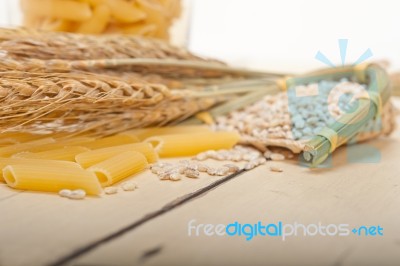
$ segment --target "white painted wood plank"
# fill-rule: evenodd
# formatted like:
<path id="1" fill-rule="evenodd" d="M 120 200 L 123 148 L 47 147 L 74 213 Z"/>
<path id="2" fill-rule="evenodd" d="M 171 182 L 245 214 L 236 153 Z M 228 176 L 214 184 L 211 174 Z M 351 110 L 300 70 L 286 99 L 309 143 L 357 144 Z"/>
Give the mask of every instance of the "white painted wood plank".
<path id="1" fill-rule="evenodd" d="M 0 265 L 43 265 L 54 261 L 87 244 L 102 238 L 128 225 L 150 213 L 163 207 L 168 203 L 182 196 L 193 192 L 219 179 L 205 175 L 198 179 L 192 179 L 186 178 L 178 182 L 162 181 L 148 171 L 136 176 L 132 180 L 138 184 L 139 188 L 133 192 L 120 191 L 117 195 L 105 195 L 101 198 L 88 198 L 82 201 L 67 200 L 53 193 L 25 192 L 19 193 L 8 188 L 4 185 L 0 186 Z"/>
<path id="2" fill-rule="evenodd" d="M 400 258 L 400 172 L 398 159 L 400 155 L 400 139 L 382 139 L 370 143 L 382 151 L 382 161 L 377 164 L 349 164 L 345 163 L 346 149 L 339 149 L 335 156 L 336 168 L 332 169 L 309 170 L 292 163 L 273 163 L 285 169 L 284 173 L 271 173 L 266 165 L 237 177 L 203 196 L 168 213 L 152 221 L 74 261 L 69 265 L 254 265 L 398 265 Z M 243 223 L 269 222 L 304 223 L 347 223 L 353 226 L 368 225 L 381 225 L 384 229 L 384 237 L 356 237 L 352 235 L 347 237 L 293 237 L 284 241 L 270 237 L 257 237 L 248 242 L 242 237 L 210 237 L 204 236 L 188 237 L 188 222 L 195 218 L 198 223 L 228 223 L 236 221 Z M 155 248 L 160 249 L 158 253 L 146 260 L 142 255 Z"/>

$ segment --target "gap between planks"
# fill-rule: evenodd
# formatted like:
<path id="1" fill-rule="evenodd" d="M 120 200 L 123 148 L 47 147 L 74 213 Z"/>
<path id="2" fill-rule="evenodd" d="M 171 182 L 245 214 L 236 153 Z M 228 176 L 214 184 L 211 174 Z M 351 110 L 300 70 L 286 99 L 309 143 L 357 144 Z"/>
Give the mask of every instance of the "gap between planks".
<path id="1" fill-rule="evenodd" d="M 226 182 L 240 175 L 247 170 L 242 170 L 238 172 L 218 180 L 194 192 L 185 195 L 178 198 L 167 204 L 160 209 L 145 215 L 145 216 L 129 225 L 94 242 L 77 249 L 71 253 L 65 256 L 54 262 L 49 264 L 49 266 L 62 266 L 83 255 L 110 241 L 122 236 L 127 233 L 152 220 L 162 215 L 167 213 L 180 206 L 194 199 L 204 195 Z"/>

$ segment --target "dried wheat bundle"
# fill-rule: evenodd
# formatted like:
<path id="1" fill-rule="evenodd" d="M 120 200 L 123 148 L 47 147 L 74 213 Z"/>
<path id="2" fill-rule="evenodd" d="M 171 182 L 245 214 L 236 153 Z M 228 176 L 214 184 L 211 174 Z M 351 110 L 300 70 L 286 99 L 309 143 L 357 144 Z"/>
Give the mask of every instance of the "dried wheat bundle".
<path id="1" fill-rule="evenodd" d="M 185 50 L 173 47 L 161 41 L 120 35 L 102 36 L 95 36 L 61 33 L 51 33 L 20 29 L 0 29 L 0 68 L 2 79 L 0 83 L 0 104 L 2 108 L 0 114 L 3 118 L 0 124 L 1 130 L 23 130 L 27 131 L 44 130 L 49 132 L 66 131 L 77 133 L 84 131 L 90 131 L 94 134 L 106 135 L 130 128 L 158 125 L 181 121 L 198 112 L 253 90 L 245 84 L 238 87 L 234 81 L 250 77 L 269 76 L 269 74 L 231 68 L 218 61 L 202 59 L 189 53 Z M 271 83 L 275 74 L 272 79 L 263 82 Z M 183 90 L 173 90 L 179 87 Z M 228 83 L 227 87 L 220 86 Z"/>
<path id="2" fill-rule="evenodd" d="M 279 77 L 283 75 L 274 73 L 264 73 L 229 67 L 223 63 L 215 60 L 205 59 L 192 54 L 186 50 L 172 46 L 162 41 L 147 38 L 122 35 L 106 35 L 102 36 L 36 31 L 21 28 L 11 29 L 0 29 L 0 56 L 22 62 L 34 59 L 40 59 L 51 72 L 56 67 L 60 70 L 83 70 L 92 72 L 101 73 L 105 70 L 110 74 L 118 76 L 120 72 L 133 72 L 145 74 L 156 74 L 177 79 L 188 78 L 220 78 L 230 76 L 255 77 Z"/>
<path id="3" fill-rule="evenodd" d="M 0 28 L 0 34 L 1 50 L 6 51 L 11 58 L 33 58 L 45 60 L 54 59 L 74 60 L 97 59 L 114 58 L 112 59 L 125 58 L 151 58 L 193 60 L 208 61 L 190 53 L 186 50 L 172 46 L 165 42 L 154 39 L 125 35 L 89 35 L 66 33 L 53 32 L 29 30 L 22 28 L 9 29 L 5 28 Z M 215 62 L 215 60 L 208 60 Z"/>
<path id="4" fill-rule="evenodd" d="M 103 36 L 85 35 L 65 33 L 45 32 L 20 29 L 0 29 L 0 54 L 9 58 L 21 61 L 33 59 L 48 60 L 54 60 L 47 65 L 60 67 L 64 69 L 81 69 L 106 68 L 111 65 L 115 66 L 119 59 L 137 59 L 141 60 L 146 59 L 179 60 L 187 60 L 191 62 L 204 62 L 219 66 L 225 65 L 216 61 L 203 59 L 190 53 L 186 50 L 171 46 L 165 42 L 154 39 L 122 35 L 109 35 Z M 138 66 L 131 66 L 127 65 L 119 67 L 118 71 L 128 71 L 151 73 L 158 73 L 156 72 L 168 73 L 192 75 L 188 70 L 174 67 L 151 65 L 145 63 Z M 87 63 L 87 60 L 99 60 L 96 64 L 92 63 Z M 210 74 L 209 71 L 203 70 L 203 75 Z M 73 63 L 70 61 L 80 61 Z M 197 75 L 202 74 L 197 71 Z"/>
<path id="5" fill-rule="evenodd" d="M 148 83 L 139 79 L 133 82 L 126 82 L 114 77 L 88 73 L 40 73 L 16 71 L 0 72 L 0 117 L 0 128 L 2 132 L 15 130 L 46 133 L 64 131 L 78 133 L 89 131 L 95 135 L 107 135 L 131 128 L 165 124 L 182 120 L 202 110 L 206 109 L 227 98 L 221 97 L 197 98 L 188 91 L 181 91 L 171 90 L 160 84 Z"/>
<path id="6" fill-rule="evenodd" d="M 13 71 L 17 70 L 22 72 L 45 73 L 88 73 L 104 75 L 108 76 L 112 76 L 126 82 L 135 82 L 136 80 L 140 80 L 151 83 L 157 83 L 165 85 L 171 88 L 183 88 L 185 83 L 181 80 L 162 76 L 162 75 L 150 73 L 146 74 L 129 71 L 125 71 L 117 70 L 119 71 L 104 69 L 99 69 L 96 71 L 91 71 L 77 70 L 69 68 L 66 62 L 59 64 L 59 60 L 48 60 L 30 59 L 18 60 L 12 59 L 8 57 L 3 57 L 0 61 L 0 72 Z"/>

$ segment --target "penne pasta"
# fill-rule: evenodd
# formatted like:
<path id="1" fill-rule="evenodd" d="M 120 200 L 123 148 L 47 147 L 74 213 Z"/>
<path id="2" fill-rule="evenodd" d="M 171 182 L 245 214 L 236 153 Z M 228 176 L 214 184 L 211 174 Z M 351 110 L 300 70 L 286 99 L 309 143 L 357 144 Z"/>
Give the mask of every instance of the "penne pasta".
<path id="1" fill-rule="evenodd" d="M 110 17 L 110 12 L 109 8 L 105 5 L 99 5 L 94 8 L 92 18 L 84 22 L 77 28 L 76 32 L 90 34 L 88 33 L 94 34 L 98 34 L 102 33 L 105 29 L 109 21 Z"/>
<path id="2" fill-rule="evenodd" d="M 86 147 L 90 149 L 98 149 L 103 148 L 120 145 L 127 144 L 137 143 L 139 140 L 136 136 L 130 135 L 116 135 L 108 137 L 107 137 L 96 140 L 87 144 L 80 145 Z"/>
<path id="3" fill-rule="evenodd" d="M 3 176 L 8 186 L 16 189 L 53 192 L 57 192 L 63 189 L 81 189 L 85 190 L 87 194 L 96 195 L 101 194 L 102 190 L 98 180 L 93 172 L 87 171 L 78 167 L 63 165 L 65 166 L 44 163 L 37 159 L 38 163 L 8 165 L 3 170 Z"/>
<path id="4" fill-rule="evenodd" d="M 75 25 L 75 23 L 71 21 L 62 19 L 46 18 L 41 22 L 39 27 L 40 29 L 50 31 L 48 30 L 59 31 L 71 31 L 74 29 Z"/>
<path id="5" fill-rule="evenodd" d="M 174 17 L 178 17 L 180 15 L 181 11 L 181 5 L 179 0 L 159 0 L 160 3 L 166 8 L 168 16 L 168 17 L 171 21 Z"/>
<path id="6" fill-rule="evenodd" d="M 130 144 L 111 147 L 100 149 L 89 151 L 79 154 L 75 158 L 76 162 L 80 164 L 84 168 L 86 168 L 108 159 L 111 157 L 127 151 L 135 151 L 143 154 L 149 163 L 152 163 L 158 160 L 158 156 L 153 147 L 148 143 L 137 143 L 133 144 Z"/>
<path id="7" fill-rule="evenodd" d="M 152 127 L 148 128 L 136 129 L 131 130 L 120 133 L 119 135 L 133 135 L 140 139 L 141 140 L 154 136 L 164 135 L 179 134 L 190 133 L 197 132 L 195 133 L 204 132 L 212 132 L 209 126 L 203 125 L 194 125 L 190 126 L 181 126 L 159 127 Z"/>
<path id="8" fill-rule="evenodd" d="M 56 139 L 54 143 L 51 143 L 34 147 L 26 151 L 37 153 L 35 152 L 40 152 L 47 151 L 55 149 L 60 149 L 69 146 L 84 146 L 94 141 L 94 138 L 84 137 L 75 137 L 77 138 L 73 138 L 62 140 L 58 140 Z"/>
<path id="9" fill-rule="evenodd" d="M 0 158 L 0 181 L 4 181 L 3 175 L 1 171 L 2 169 L 8 165 L 25 164 L 38 164 L 51 165 L 63 167 L 65 166 L 70 167 L 74 167 L 82 169 L 82 168 L 79 164 L 71 162 L 66 161 L 62 161 L 42 160 L 35 159 L 15 158 Z"/>
<path id="10" fill-rule="evenodd" d="M 94 173 L 97 177 L 100 183 L 104 187 L 109 186 L 122 180 L 123 179 L 128 177 L 145 169 L 148 164 L 146 159 L 142 153 L 132 151 L 128 151 L 112 157 L 88 168 L 87 170 Z"/>
<path id="11" fill-rule="evenodd" d="M 105 4 L 107 0 L 79 0 L 79 1 L 88 3 L 93 7 L 95 7 L 99 5 Z"/>
<path id="12" fill-rule="evenodd" d="M 128 2 L 123 0 L 106 0 L 107 5 L 110 9 L 112 16 L 116 21 L 123 23 L 132 23 L 140 21 L 146 18 L 146 13 L 134 6 Z"/>
<path id="13" fill-rule="evenodd" d="M 1 138 L 0 141 L 0 145 L 3 146 L 7 146 L 19 143 L 19 142 L 14 139 L 10 138 Z"/>
<path id="14" fill-rule="evenodd" d="M 60 19 L 64 19 L 74 21 L 84 21 L 90 19 L 92 15 L 92 12 L 88 3 L 81 2 L 72 0 L 59 0 L 55 1 L 51 0 L 21 0 L 21 6 L 23 11 L 31 16 L 40 17 L 47 17 Z"/>
<path id="15" fill-rule="evenodd" d="M 4 144 L 17 143 L 21 143 L 29 141 L 31 141 L 45 137 L 45 135 L 42 135 L 19 132 L 8 132 L 6 133 L 1 133 L 0 136 L 0 143 Z"/>
<path id="16" fill-rule="evenodd" d="M 181 134 L 156 136 L 146 139 L 145 142 L 151 143 L 160 157 L 192 156 L 208 150 L 229 149 L 239 142 L 240 136 L 237 132 L 205 132 L 203 133 Z"/>
<path id="17" fill-rule="evenodd" d="M 13 154 L 19 153 L 24 151 L 28 151 L 33 148 L 36 147 L 48 144 L 53 143 L 56 141 L 52 138 L 42 138 L 44 139 L 40 139 L 28 142 L 21 143 L 8 146 L 0 148 L 0 157 L 7 157 L 12 155 Z"/>
<path id="18" fill-rule="evenodd" d="M 166 13 L 161 4 L 155 1 L 141 0 L 136 0 L 134 4 L 135 5 L 137 4 L 140 9 L 144 11 L 147 16 L 146 18 L 146 22 L 152 24 L 156 25 L 157 28 L 156 33 L 156 37 L 162 38 L 164 39 L 168 39 L 169 34 L 168 34 L 167 11 Z"/>
<path id="19" fill-rule="evenodd" d="M 156 32 L 157 26 L 153 24 L 149 24 L 141 22 L 139 23 L 137 23 L 126 26 L 121 27 L 123 32 L 123 33 L 128 34 L 138 35 L 145 36 L 150 36 Z"/>
<path id="20" fill-rule="evenodd" d="M 71 147 L 66 147 L 59 149 L 57 149 L 46 151 L 36 153 L 30 152 L 24 152 L 16 154 L 11 158 L 23 158 L 40 159 L 55 160 L 59 160 L 70 161 L 75 162 L 75 156 L 79 154 L 84 152 L 89 151 L 89 149 L 85 147 L 79 146 L 69 146 Z"/>

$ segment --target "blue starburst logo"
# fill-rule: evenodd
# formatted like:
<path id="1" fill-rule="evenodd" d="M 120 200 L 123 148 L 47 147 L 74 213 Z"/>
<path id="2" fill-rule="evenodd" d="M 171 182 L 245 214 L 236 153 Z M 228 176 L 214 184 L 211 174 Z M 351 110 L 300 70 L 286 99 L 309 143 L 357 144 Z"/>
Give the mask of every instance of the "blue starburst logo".
<path id="1" fill-rule="evenodd" d="M 346 63 L 346 59 L 348 47 L 348 39 L 338 39 L 338 42 L 341 60 L 341 64 L 343 67 Z M 335 64 L 334 64 L 329 60 L 327 56 L 320 51 L 318 51 L 314 58 L 326 65 L 331 67 L 335 67 Z M 353 64 L 353 65 L 357 65 L 362 63 L 373 56 L 373 54 L 370 48 L 368 48 Z"/>
<path id="2" fill-rule="evenodd" d="M 346 77 L 339 81 L 320 81 L 309 88 L 314 88 L 315 92 L 310 90 L 303 94 L 295 85 L 297 81 L 288 84 L 288 92 L 289 110 L 294 126 L 292 129 L 292 135 L 295 140 L 307 140 L 319 133 L 323 128 L 331 125 L 337 121 L 329 110 L 328 99 L 335 91 L 337 85 L 341 82 L 351 82 L 351 78 Z M 347 60 L 349 39 L 338 39 L 338 46 L 341 60 L 341 64 L 336 65 L 322 52 L 318 50 L 315 56 L 315 59 L 327 66 L 333 68 L 348 65 L 358 65 L 373 57 L 372 49 L 368 48 L 351 64 Z M 347 147 L 347 161 L 350 163 L 376 163 L 380 161 L 381 157 L 380 153 L 377 149 L 366 144 L 360 144 Z M 358 107 L 358 101 L 354 99 L 352 93 L 346 92 L 338 96 L 337 103 L 338 110 L 346 114 L 355 113 Z M 359 129 L 359 132 L 364 132 L 377 131 L 381 130 L 380 125 L 380 118 L 376 118 L 374 123 L 369 122 Z M 323 164 L 319 165 L 320 168 L 332 167 L 332 156 L 330 155 Z M 356 139 L 350 139 L 348 143 L 354 143 Z M 323 118 L 314 118 L 317 113 Z M 314 123 L 312 126 L 306 126 L 312 123 Z M 376 91 L 377 87 L 371 89 Z M 299 84 L 303 81 L 298 80 Z M 356 124 L 354 126 L 360 127 Z M 319 122 L 315 123 L 318 119 Z"/>

